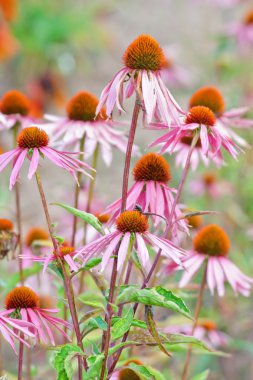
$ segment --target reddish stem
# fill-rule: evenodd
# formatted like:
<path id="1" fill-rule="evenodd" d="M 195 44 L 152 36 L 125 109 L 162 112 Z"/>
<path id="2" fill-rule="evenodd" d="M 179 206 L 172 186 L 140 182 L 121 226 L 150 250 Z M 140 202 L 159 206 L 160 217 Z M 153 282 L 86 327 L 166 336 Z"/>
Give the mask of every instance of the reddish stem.
<path id="1" fill-rule="evenodd" d="M 18 380 L 22 380 L 22 375 L 23 359 L 24 346 L 23 342 L 20 341 L 19 349 L 18 362 Z M 20 337 L 23 338 L 23 334 L 22 333 Z"/>
<path id="2" fill-rule="evenodd" d="M 108 326 L 106 331 L 103 336 L 102 341 L 102 349 L 104 352 L 104 359 L 102 367 L 101 372 L 100 380 L 103 380 L 104 378 L 108 357 L 109 347 L 110 343 L 111 327 L 111 323 L 113 312 L 111 305 L 113 303 L 115 286 L 117 277 L 117 272 L 118 252 L 120 244 L 118 244 L 114 257 L 110 285 L 108 301 L 107 306 L 106 321 Z M 140 105 L 136 99 L 134 108 L 132 118 L 127 148 L 125 159 L 125 164 L 124 169 L 122 189 L 122 194 L 121 213 L 125 211 L 126 207 L 127 196 L 129 176 L 129 172 L 132 152 L 133 145 L 137 126 L 138 117 L 140 109 Z"/>

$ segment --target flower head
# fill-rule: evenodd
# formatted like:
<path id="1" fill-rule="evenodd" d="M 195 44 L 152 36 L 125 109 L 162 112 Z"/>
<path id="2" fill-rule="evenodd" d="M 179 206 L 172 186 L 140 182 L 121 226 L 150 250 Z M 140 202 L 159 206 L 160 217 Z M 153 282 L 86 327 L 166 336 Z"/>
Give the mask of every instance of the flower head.
<path id="1" fill-rule="evenodd" d="M 191 97 L 189 101 L 189 108 L 191 108 L 197 106 L 204 106 L 209 108 L 214 114 L 218 116 L 222 114 L 225 110 L 225 102 L 221 93 L 215 86 L 207 86 L 201 88 L 194 93 Z"/>
<path id="2" fill-rule="evenodd" d="M 17 143 L 18 147 L 1 155 L 0 156 L 0 172 L 7 166 L 10 161 L 14 161 L 12 172 L 10 178 L 10 190 L 14 186 L 18 178 L 22 166 L 26 157 L 28 157 L 30 161 L 30 165 L 28 174 L 28 178 L 31 179 L 35 173 L 39 164 L 39 160 L 41 156 L 46 157 L 57 166 L 66 170 L 72 174 L 77 181 L 76 172 L 80 171 L 89 176 L 90 176 L 84 169 L 84 168 L 92 170 L 90 166 L 78 159 L 72 157 L 73 154 L 79 154 L 79 152 L 72 153 L 68 152 L 61 152 L 49 147 L 49 137 L 45 132 L 37 127 L 32 126 L 23 129 L 19 134 L 17 138 Z"/>
<path id="3" fill-rule="evenodd" d="M 230 242 L 228 237 L 225 231 L 215 224 L 211 224 L 202 228 L 197 234 L 194 239 L 193 248 L 182 260 L 186 270 L 181 279 L 180 283 L 180 287 L 184 287 L 197 272 L 204 262 L 207 265 L 206 276 L 208 286 L 212 294 L 214 293 L 214 289 L 217 288 L 218 296 L 223 296 L 225 292 L 224 284 L 226 280 L 231 286 L 236 294 L 240 293 L 245 296 L 249 295 L 251 286 L 253 279 L 243 274 L 232 262 L 228 257 Z"/>
<path id="4" fill-rule="evenodd" d="M 117 123 L 110 119 L 106 120 L 106 113 L 104 108 L 102 108 L 100 113 L 95 120 L 96 112 L 96 108 L 98 105 L 98 100 L 96 96 L 87 91 L 80 91 L 71 98 L 67 104 L 66 109 L 67 117 L 57 117 L 50 115 L 46 115 L 46 119 L 50 122 L 41 126 L 49 135 L 54 146 L 64 149 L 68 146 L 72 146 L 75 148 L 80 146 L 82 139 L 84 140 L 84 147 L 85 157 L 89 157 L 95 153 L 97 146 L 101 148 L 102 157 L 108 166 L 112 160 L 112 147 L 115 147 L 124 152 L 126 151 L 127 139 L 124 132 L 115 128 L 124 124 Z M 138 152 L 138 148 L 134 145 L 133 153 L 134 155 Z"/>
<path id="5" fill-rule="evenodd" d="M 123 104 L 125 98 L 129 98 L 136 91 L 138 99 L 142 104 L 145 110 L 144 117 L 148 124 L 155 118 L 169 125 L 173 122 L 179 125 L 179 115 L 184 113 L 165 86 L 162 80 L 161 73 L 162 69 L 166 66 L 166 59 L 162 50 L 157 41 L 148 35 L 139 35 L 128 47 L 125 51 L 123 58 L 124 67 L 119 71 L 105 88 L 102 93 L 100 99 L 97 109 L 96 114 L 99 115 L 105 104 L 106 107 L 106 113 L 109 118 L 115 106 L 117 107 L 120 112 L 125 112 Z M 126 89 L 123 88 L 126 83 Z"/>
<path id="6" fill-rule="evenodd" d="M 170 167 L 165 158 L 158 154 L 153 152 L 151 152 L 139 158 L 133 169 L 133 175 L 135 183 L 128 192 L 127 196 L 126 209 L 129 210 L 133 210 L 138 205 L 142 208 L 143 212 L 150 212 L 155 225 L 162 221 L 162 218 L 169 218 L 171 208 L 174 200 L 173 193 L 175 190 L 168 187 L 167 183 L 171 180 L 171 174 Z M 111 215 L 111 224 L 120 215 L 121 199 L 120 199 L 107 207 L 105 211 Z M 179 227 L 184 232 L 188 230 L 184 220 L 180 220 L 179 222 L 175 222 L 173 226 L 173 234 L 176 234 Z M 175 214 L 175 220 L 180 219 L 181 213 L 178 207 L 176 207 Z"/>
<path id="7" fill-rule="evenodd" d="M 14 255 L 14 252 L 16 248 L 18 240 L 18 236 L 14 231 L 13 233 L 13 228 L 14 226 L 12 221 L 8 219 L 0 219 L 0 259 L 4 259 L 11 251 Z"/>
<path id="8" fill-rule="evenodd" d="M 70 328 L 72 326 L 67 322 L 55 317 L 50 314 L 59 312 L 57 309 L 42 309 L 40 306 L 40 300 L 38 295 L 31 289 L 25 286 L 21 286 L 15 288 L 8 293 L 5 300 L 6 312 L 5 310 L 4 315 L 16 315 L 18 312 L 18 320 L 20 319 L 26 322 L 30 326 L 28 330 L 35 334 L 38 341 L 42 340 L 46 344 L 48 339 L 53 346 L 55 342 L 50 324 L 54 327 L 64 335 L 68 340 L 68 337 L 64 330 L 59 327 L 60 324 L 66 328 Z"/>
<path id="9" fill-rule="evenodd" d="M 0 231 L 11 231 L 13 228 L 13 222 L 11 220 L 7 219 L 0 219 Z"/>
<path id="10" fill-rule="evenodd" d="M 117 228 L 112 232 L 110 232 L 91 243 L 78 250 L 76 255 L 74 256 L 74 260 L 71 266 L 73 270 L 76 264 L 76 271 L 80 265 L 84 265 L 88 260 L 94 256 L 98 256 L 102 253 L 102 258 L 101 269 L 104 270 L 107 266 L 113 253 L 117 248 L 118 252 L 118 271 L 120 271 L 127 255 L 128 249 L 135 249 L 142 265 L 146 267 L 149 261 L 149 255 L 147 245 L 150 245 L 157 248 L 160 248 L 166 256 L 170 257 L 180 265 L 180 258 L 183 253 L 184 252 L 168 240 L 151 234 L 148 230 L 148 224 L 146 216 L 139 211 L 125 211 L 117 218 L 115 226 Z"/>
<path id="11" fill-rule="evenodd" d="M 212 127 L 215 125 L 216 119 L 214 114 L 208 107 L 202 106 L 195 106 L 191 108 L 190 109 L 185 120 L 185 124 L 194 124 L 203 125 L 207 127 Z"/>
<path id="12" fill-rule="evenodd" d="M 49 238 L 49 233 L 44 229 L 40 227 L 32 227 L 27 233 L 26 237 L 25 238 L 25 242 L 26 246 L 31 247 L 34 241 L 41 240 L 48 240 Z"/>

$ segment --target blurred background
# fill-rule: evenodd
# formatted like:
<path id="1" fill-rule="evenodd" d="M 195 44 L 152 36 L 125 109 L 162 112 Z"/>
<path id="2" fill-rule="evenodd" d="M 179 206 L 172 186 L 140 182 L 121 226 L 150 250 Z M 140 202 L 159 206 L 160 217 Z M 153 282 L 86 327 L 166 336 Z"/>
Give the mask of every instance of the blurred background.
<path id="1" fill-rule="evenodd" d="M 187 107 L 188 99 L 197 88 L 207 85 L 216 85 L 222 92 L 226 101 L 226 108 L 249 106 L 248 117 L 253 117 L 253 43 L 242 47 L 235 35 L 230 33 L 230 28 L 244 23 L 247 14 L 253 11 L 252 1 L 172 0 L 95 0 L 91 1 L 79 0 L 70 1 L 34 0 L 0 0 L 0 94 L 14 88 L 24 92 L 32 100 L 34 117 L 42 117 L 44 113 L 64 115 L 66 102 L 79 90 L 88 90 L 99 96 L 103 88 L 122 66 L 122 55 L 125 49 L 134 38 L 143 33 L 152 35 L 165 49 L 172 66 L 180 71 L 179 80 L 166 83 L 181 106 Z M 253 227 L 253 155 L 251 146 L 240 158 L 238 162 L 226 157 L 226 166 L 219 170 L 212 165 L 207 169 L 203 166 L 190 175 L 183 201 L 189 208 L 200 210 L 209 209 L 223 212 L 222 216 L 206 217 L 205 222 L 214 221 L 225 226 L 232 240 L 231 257 L 245 273 L 253 278 L 253 257 L 252 253 Z M 233 338 L 227 347 L 232 359 L 203 355 L 196 357 L 196 371 L 212 368 L 212 380 L 253 380 L 253 298 L 234 298 L 231 291 L 225 299 L 208 298 L 205 305 L 210 317 L 214 319 L 221 329 Z M 101 160 L 99 164 L 96 191 L 98 196 L 106 205 L 120 195 L 123 165 L 123 155 L 115 151 L 112 168 L 107 168 Z M 65 173 L 45 164 L 41 170 L 46 182 L 46 191 L 49 202 L 68 200 L 68 193 L 72 198 L 74 185 Z M 22 207 L 25 231 L 35 223 L 45 225 L 41 218 L 41 209 L 34 181 L 28 182 L 25 175 L 22 179 Z M 0 178 L 0 217 L 10 217 L 14 214 L 13 195 L 8 190 L 8 170 Z M 144 153 L 156 134 L 139 128 L 136 141 Z M 206 174 L 212 175 L 212 180 L 218 188 L 218 196 L 214 198 L 207 189 Z M 182 169 L 173 167 L 173 157 L 167 157 L 172 167 L 173 185 L 177 185 Z M 12 145 L 6 132 L 0 134 L 0 149 L 7 150 Z M 192 183 L 197 180 L 206 186 L 203 197 L 195 193 Z M 240 134 L 252 145 L 253 131 L 247 130 Z M 132 104 L 129 100 L 127 108 L 128 113 L 122 117 L 125 121 L 130 119 Z M 61 210 L 51 209 L 55 221 L 62 217 Z M 150 364 L 157 359 L 149 357 Z"/>

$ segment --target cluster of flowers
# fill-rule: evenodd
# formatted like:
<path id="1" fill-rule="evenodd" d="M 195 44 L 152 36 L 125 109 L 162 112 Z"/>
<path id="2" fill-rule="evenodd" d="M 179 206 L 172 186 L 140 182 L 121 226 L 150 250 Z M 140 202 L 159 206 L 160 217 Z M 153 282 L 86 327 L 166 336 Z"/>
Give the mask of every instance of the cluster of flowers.
<path id="1" fill-rule="evenodd" d="M 47 123 L 29 117 L 29 101 L 24 95 L 15 90 L 9 91 L 2 97 L 0 105 L 0 125 L 3 130 L 17 130 L 17 147 L 0 155 L 0 172 L 4 170 L 9 163 L 13 162 L 10 178 L 10 190 L 14 187 L 19 178 L 21 169 L 26 159 L 29 161 L 28 179 L 37 174 L 39 163 L 43 158 L 49 159 L 53 164 L 66 170 L 79 182 L 79 173 L 92 177 L 87 171 L 95 170 L 81 159 L 94 155 L 97 148 L 101 149 L 103 159 L 108 166 L 112 160 L 112 146 L 126 152 L 128 139 L 124 132 L 116 128 L 126 124 L 113 121 L 113 112 L 116 108 L 121 113 L 125 113 L 124 104 L 126 99 L 135 94 L 138 112 L 142 111 L 144 130 L 152 129 L 166 132 L 149 145 L 149 147 L 159 146 L 161 151 L 148 153 L 139 158 L 133 169 L 134 185 L 127 191 L 126 206 L 122 208 L 123 198 L 119 199 L 107 207 L 103 214 L 110 215 L 105 234 L 78 248 L 62 246 L 58 253 L 53 250 L 41 257 L 27 252 L 20 259 L 44 263 L 44 270 L 51 261 L 61 260 L 69 266 L 70 271 L 79 271 L 92 257 L 102 257 L 100 271 L 105 271 L 112 263 L 115 250 L 117 249 L 117 272 L 121 273 L 125 262 L 129 257 L 129 250 L 136 253 L 145 274 L 150 270 L 150 246 L 155 252 L 159 251 L 168 260 L 167 273 L 177 270 L 183 270 L 180 286 L 185 286 L 201 267 L 205 265 L 207 284 L 212 294 L 216 288 L 220 297 L 225 293 L 224 282 L 228 281 L 236 294 L 249 295 L 253 279 L 243 274 L 228 257 L 230 244 L 228 236 L 222 228 L 214 224 L 207 225 L 197 230 L 191 251 L 187 251 L 177 246 L 179 235 L 189 233 L 189 225 L 184 216 L 183 209 L 178 202 L 181 190 L 170 187 L 171 173 L 169 165 L 162 154 L 166 153 L 175 154 L 175 164 L 183 166 L 185 175 L 190 166 L 195 170 L 201 160 L 207 166 L 211 161 L 220 167 L 224 161 L 222 149 L 235 159 L 247 145 L 246 141 L 236 134 L 233 128 L 241 129 L 253 126 L 253 121 L 245 118 L 246 108 L 227 110 L 223 96 L 216 87 L 208 86 L 200 88 L 190 97 L 188 110 L 181 109 L 163 82 L 162 75 L 168 64 L 162 49 L 154 39 L 147 35 L 140 35 L 126 50 L 123 57 L 124 66 L 113 78 L 103 91 L 99 100 L 92 94 L 86 91 L 81 91 L 70 100 L 66 108 L 66 116 L 62 118 L 46 115 Z M 13 338 L 24 341 L 24 335 L 46 341 L 46 333 L 53 345 L 54 338 L 48 323 L 52 324 L 65 336 L 66 334 L 58 325 L 70 328 L 70 323 L 49 315 L 58 310 L 40 308 L 39 298 L 30 288 L 21 286 L 14 289 L 8 294 L 5 302 L 6 310 L 0 313 L 0 331 L 14 349 Z M 3 221 L 0 225 L 0 233 L 7 232 L 5 239 L 11 237 L 12 226 L 6 226 Z M 157 231 L 165 219 L 168 227 L 164 236 L 157 236 Z M 75 152 L 64 151 L 66 147 L 77 148 Z M 134 145 L 133 154 L 140 154 L 138 148 Z M 217 336 L 213 332 L 212 340 Z"/>

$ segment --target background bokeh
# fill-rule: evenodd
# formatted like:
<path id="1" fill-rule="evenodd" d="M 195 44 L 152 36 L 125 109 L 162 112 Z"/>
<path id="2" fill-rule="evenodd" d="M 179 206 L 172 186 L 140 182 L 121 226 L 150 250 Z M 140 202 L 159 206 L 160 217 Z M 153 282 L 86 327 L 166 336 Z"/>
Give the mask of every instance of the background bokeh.
<path id="1" fill-rule="evenodd" d="M 226 36 L 227 27 L 234 22 L 240 22 L 244 14 L 252 5 L 252 1 L 243 1 L 231 7 L 221 7 L 210 0 L 95 0 L 91 1 L 73 0 L 23 0 L 17 1 L 9 0 L 9 14 L 3 13 L 0 19 L 0 28 L 8 31 L 8 38 L 0 31 L 0 93 L 15 88 L 25 92 L 33 101 L 35 115 L 40 116 L 44 113 L 64 115 L 66 101 L 78 91 L 83 89 L 93 92 L 98 96 L 103 88 L 122 65 L 122 54 L 129 43 L 139 34 L 146 33 L 156 38 L 163 47 L 167 47 L 174 65 L 178 65 L 184 69 L 187 79 L 185 84 L 169 87 L 180 104 L 185 107 L 192 92 L 200 86 L 212 84 L 217 85 L 224 95 L 228 109 L 238 106 L 249 106 L 248 116 L 253 118 L 253 46 L 246 51 L 242 51 L 234 39 Z M 222 195 L 214 199 L 206 194 L 203 198 L 193 193 L 190 181 L 201 179 L 207 169 L 202 167 L 195 173 L 191 173 L 183 201 L 190 208 L 199 210 L 207 209 L 222 211 L 222 215 L 205 218 L 225 226 L 231 238 L 231 257 L 247 275 L 253 276 L 252 242 L 253 238 L 253 153 L 250 146 L 237 162 L 226 156 L 227 165 L 220 170 L 210 166 L 209 171 L 215 173 L 215 179 Z M 199 371 L 208 367 L 213 370 L 212 380 L 251 380 L 253 376 L 253 298 L 234 297 L 229 291 L 226 300 L 208 297 L 205 306 L 209 314 L 227 334 L 233 337 L 227 350 L 233 358 L 213 357 L 206 355 L 198 356 L 195 362 Z M 103 162 L 99 162 L 96 191 L 106 205 L 120 195 L 123 164 L 122 153 L 115 152 L 111 169 L 106 167 Z M 64 172 L 45 164 L 41 171 L 46 183 L 46 191 L 49 202 L 72 200 L 74 185 Z M 34 181 L 29 181 L 22 177 L 22 209 L 25 231 L 35 223 L 45 225 Z M 8 171 L 0 175 L 0 215 L 11 218 L 14 214 L 13 194 L 8 191 Z M 144 153 L 148 144 L 157 134 L 153 132 L 147 132 L 139 128 L 136 140 Z M 177 185 L 182 170 L 173 167 L 173 157 L 168 159 L 172 167 L 173 185 Z M 6 133 L 1 133 L 0 144 L 3 149 L 8 149 L 12 143 Z M 243 131 L 243 135 L 252 146 L 253 131 Z M 52 207 L 52 213 L 55 220 L 61 218 L 64 214 Z M 129 100 L 126 114 L 121 119 L 129 120 L 132 104 Z M 1 275 L 0 282 L 4 288 L 5 276 Z"/>

